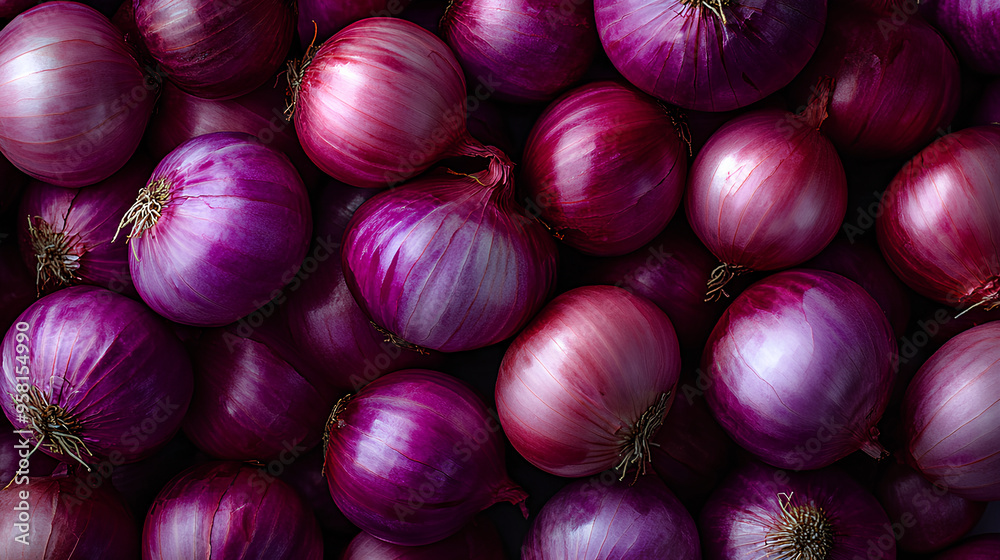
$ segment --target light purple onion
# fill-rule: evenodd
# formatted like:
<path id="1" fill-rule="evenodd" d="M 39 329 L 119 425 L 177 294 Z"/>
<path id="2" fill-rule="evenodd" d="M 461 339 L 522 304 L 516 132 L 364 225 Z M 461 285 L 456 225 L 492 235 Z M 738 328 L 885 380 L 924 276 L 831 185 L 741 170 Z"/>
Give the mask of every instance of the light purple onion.
<path id="1" fill-rule="evenodd" d="M 388 543 L 363 532 L 355 537 L 341 556 L 341 560 L 441 560 L 455 558 L 474 560 L 505 560 L 499 533 L 494 525 L 487 517 L 480 515 L 459 532 L 439 542 L 422 546 L 405 546 Z"/>

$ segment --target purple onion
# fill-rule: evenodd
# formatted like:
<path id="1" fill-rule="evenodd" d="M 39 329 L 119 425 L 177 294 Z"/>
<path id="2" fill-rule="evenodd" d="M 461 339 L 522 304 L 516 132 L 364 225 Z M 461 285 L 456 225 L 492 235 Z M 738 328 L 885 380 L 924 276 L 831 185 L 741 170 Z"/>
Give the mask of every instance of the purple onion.
<path id="1" fill-rule="evenodd" d="M 139 533 L 137 523 L 118 495 L 106 489 L 97 489 L 85 498 L 79 498 L 75 478 L 61 476 L 16 481 L 0 494 L 0 556 L 6 560 L 135 560 L 139 554 Z"/>
<path id="2" fill-rule="evenodd" d="M 875 497 L 844 472 L 834 467 L 821 470 L 804 472 L 778 470 L 761 464 L 747 464 L 730 475 L 715 491 L 701 512 L 699 526 L 702 532 L 706 560 L 759 560 L 763 558 L 802 558 L 832 560 L 854 560 L 859 557 L 874 560 L 895 560 L 896 544 L 888 518 Z"/>
<path id="3" fill-rule="evenodd" d="M 236 558 L 243 560 L 273 560 L 277 559 L 318 560 L 323 559 L 323 542 L 315 518 L 292 488 L 280 480 L 265 480 L 255 468 L 235 462 L 210 462 L 184 471 L 168 483 L 156 498 L 145 520 L 142 538 L 142 560 L 205 560 Z"/>
<path id="4" fill-rule="evenodd" d="M 482 87 L 487 84 L 496 91 L 488 91 L 500 100 L 527 103 L 549 100 L 579 80 L 585 73 L 598 47 L 591 0 L 581 0 L 568 4 L 562 0 L 455 0 L 449 4 L 440 24 L 440 31 L 470 78 L 470 84 Z"/>
<path id="5" fill-rule="evenodd" d="M 6 333 L 17 317 L 35 301 L 36 293 L 34 274 L 25 267 L 19 250 L 12 235 L 0 240 L 0 286 L 4 286 L 0 291 L 0 333 Z"/>
<path id="6" fill-rule="evenodd" d="M 307 195 L 301 179 L 287 157 L 245 133 L 220 132 L 197 137 L 179 146 L 159 163 L 121 225 L 131 224 L 129 259 L 131 276 L 141 297 L 154 311 L 175 322 L 197 326 L 222 326 L 247 315 L 275 297 L 275 292 L 293 278 L 307 251 L 312 224 Z"/>
<path id="7" fill-rule="evenodd" d="M 749 105 L 785 87 L 804 67 L 816 49 L 824 30 L 827 7 L 827 0 L 742 0 L 738 3 L 716 0 L 595 0 L 596 22 L 602 44 L 611 60 L 626 79 L 647 93 L 683 108 L 704 111 L 726 111 Z"/>
<path id="8" fill-rule="evenodd" d="M 86 464 L 105 457 L 116 463 L 132 462 L 149 455 L 176 433 L 190 401 L 193 383 L 190 362 L 182 346 L 160 318 L 135 301 L 106 290 L 85 285 L 62 289 L 37 301 L 22 314 L 3 341 L 3 376 L 0 380 L 0 406 L 17 430 L 30 430 L 32 446 L 42 443 L 40 449 L 58 459 Z"/>
<path id="9" fill-rule="evenodd" d="M 79 187 L 96 183 L 112 175 L 128 161 L 138 146 L 153 107 L 155 86 L 147 83 L 141 69 L 116 28 L 99 12 L 83 4 L 59 1 L 43 3 L 20 14 L 0 32 L 0 151 L 22 171 L 42 181 L 65 187 Z"/>
<path id="10" fill-rule="evenodd" d="M 963 63 L 976 72 L 995 75 L 1000 73 L 1000 35 L 995 31 L 1000 24 L 1000 0 L 934 0 L 925 7 L 921 6 L 921 13 L 947 37 Z"/>
<path id="11" fill-rule="evenodd" d="M 886 408 L 895 377 L 894 362 L 895 347 L 890 324 L 874 299 L 858 285 L 837 274 L 812 270 L 795 270 L 777 273 L 752 285 L 732 302 L 713 331 L 704 352 L 702 367 L 708 377 L 707 400 L 716 418 L 734 441 L 770 465 L 798 470 L 822 468 L 860 449 L 876 459 L 886 453 L 877 440 L 877 423 Z"/>
<path id="12" fill-rule="evenodd" d="M 1000 559 L 1000 533 L 990 533 L 988 534 L 982 534 L 971 537 L 959 544 L 933 557 L 933 560 L 996 560 Z"/>
<path id="13" fill-rule="evenodd" d="M 297 28 L 300 45 L 304 51 L 312 44 L 319 46 L 343 28 L 356 21 L 371 17 L 386 17 L 399 16 L 411 4 L 411 0 L 297 0 Z"/>
<path id="14" fill-rule="evenodd" d="M 522 505 L 528 494 L 508 478 L 504 464 L 504 450 L 499 424 L 482 401 L 467 384 L 447 375 L 427 370 L 405 370 L 379 378 L 337 404 L 328 420 L 326 436 L 326 474 L 332 496 L 346 517 L 363 530 L 390 543 L 411 546 L 430 544 L 444 539 L 457 532 L 482 510 L 498 502 L 509 502 Z"/>
<path id="15" fill-rule="evenodd" d="M 972 119 L 971 125 L 1000 124 L 1000 78 L 996 78 L 986 84 L 984 88 Z"/>
<path id="16" fill-rule="evenodd" d="M 439 560 L 456 558 L 475 560 L 505 560 L 500 536 L 494 524 L 486 516 L 480 515 L 459 532 L 439 542 L 422 546 L 404 546 L 388 543 L 363 532 L 355 537 L 340 558 L 344 560 Z"/>
<path id="17" fill-rule="evenodd" d="M 665 560 L 700 560 L 701 554 L 698 532 L 693 519 L 667 487 L 655 476 L 641 476 L 633 484 L 621 483 L 613 477 L 579 480 L 565 487 L 546 503 L 530 528 L 521 550 L 522 560 L 640 560 L 654 558 Z"/>

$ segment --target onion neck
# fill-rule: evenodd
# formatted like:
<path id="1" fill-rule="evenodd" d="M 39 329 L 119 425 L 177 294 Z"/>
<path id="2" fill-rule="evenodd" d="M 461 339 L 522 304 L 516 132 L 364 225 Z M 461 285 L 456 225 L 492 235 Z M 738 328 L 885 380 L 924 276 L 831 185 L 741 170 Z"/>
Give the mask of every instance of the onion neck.
<path id="1" fill-rule="evenodd" d="M 140 190 L 137 200 L 129 209 L 123 217 L 112 240 L 114 242 L 123 227 L 131 223 L 133 227 L 126 239 L 139 238 L 143 232 L 155 226 L 169 200 L 170 189 L 165 179 L 157 179 Z"/>
<path id="2" fill-rule="evenodd" d="M 526 491 L 511 480 L 508 477 L 497 490 L 493 494 L 494 503 L 507 502 L 513 504 L 518 505 L 525 519 L 530 516 L 525 503 L 528 496 Z"/>
<path id="3" fill-rule="evenodd" d="M 869 436 L 865 439 L 863 441 L 860 449 L 871 457 L 877 460 L 883 460 L 889 456 L 889 452 L 878 442 L 879 430 L 875 427 L 871 427 L 870 430 Z"/>
<path id="4" fill-rule="evenodd" d="M 750 268 L 742 265 L 733 265 L 726 263 L 722 263 L 715 269 L 714 269 L 708 281 L 705 302 L 718 302 L 724 297 L 729 299 L 730 295 L 724 289 L 727 284 L 736 277 L 753 271 Z"/>
<path id="5" fill-rule="evenodd" d="M 960 299 L 960 304 L 969 306 L 955 317 L 957 318 L 974 309 L 981 307 L 986 311 L 992 311 L 1000 306 L 1000 276 L 993 276 L 982 285 L 978 287 L 965 296 Z"/>
<path id="6" fill-rule="evenodd" d="M 371 326 L 384 337 L 383 342 L 392 344 L 397 347 L 407 350 L 414 351 L 422 355 L 430 355 L 429 350 L 421 346 L 407 342 L 407 341 L 391 332 L 381 327 L 373 321 L 369 321 Z"/>
<path id="7" fill-rule="evenodd" d="M 829 115 L 828 111 L 830 105 L 835 82 L 833 78 L 828 76 L 824 76 L 819 79 L 816 85 L 812 86 L 810 99 L 805 109 L 799 114 L 795 116 L 806 125 L 806 129 L 818 131 Z"/>
<path id="8" fill-rule="evenodd" d="M 677 107 L 669 106 L 658 100 L 657 103 L 664 112 L 671 123 L 676 134 L 683 144 L 687 146 L 689 158 L 693 156 L 693 142 L 686 114 L 683 110 Z"/>
<path id="9" fill-rule="evenodd" d="M 656 402 L 647 409 L 633 425 L 629 427 L 619 453 L 621 461 L 614 469 L 619 472 L 619 480 L 624 480 L 627 471 L 633 466 L 637 467 L 635 477 L 646 473 L 646 466 L 651 456 L 650 443 L 661 426 L 666 415 L 669 399 L 671 392 L 660 393 L 660 395 Z"/>
<path id="10" fill-rule="evenodd" d="M 326 459 L 330 438 L 331 431 L 335 429 L 340 429 L 346 426 L 346 422 L 340 417 L 346 407 L 355 394 L 349 393 L 337 401 L 326 421 L 322 438 L 323 453 L 324 459 L 321 473 L 325 475 Z"/>
<path id="11" fill-rule="evenodd" d="M 770 558 L 782 558 L 804 560 L 825 560 L 831 557 L 835 533 L 833 526 L 823 509 L 814 505 L 790 507 L 791 495 L 780 494 L 777 501 L 783 514 L 765 538 L 765 547 Z"/>
<path id="12" fill-rule="evenodd" d="M 681 4 L 688 5 L 697 8 L 704 8 L 719 18 L 724 26 L 727 22 L 727 21 L 724 9 L 730 6 L 731 0 L 680 0 Z"/>
<path id="13" fill-rule="evenodd" d="M 55 230 L 49 223 L 39 216 L 32 217 L 28 215 L 28 230 L 31 247 L 36 259 L 36 296 L 40 296 L 43 290 L 51 283 L 57 287 L 64 287 L 79 281 L 79 277 L 74 273 L 80 266 L 79 260 L 80 256 L 73 251 L 74 239 L 61 232 Z"/>
<path id="14" fill-rule="evenodd" d="M 94 456 L 89 450 L 80 436 L 84 428 L 77 418 L 60 406 L 50 404 L 49 400 L 36 386 L 30 386 L 28 393 L 28 400 L 26 404 L 16 400 L 17 405 L 25 404 L 25 417 L 31 425 L 31 429 L 39 441 L 29 455 L 35 452 L 39 447 L 43 445 L 52 452 L 71 457 L 89 471 L 91 470 L 82 457 L 84 453 L 90 457 Z"/>
<path id="15" fill-rule="evenodd" d="M 294 116 L 294 112 L 298 102 L 301 85 L 304 79 L 305 74 L 313 59 L 318 49 L 315 45 L 316 40 L 318 36 L 318 24 L 313 20 L 314 28 L 314 34 L 311 42 L 301 59 L 293 59 L 287 62 L 287 70 L 286 74 L 289 86 L 290 99 L 287 103 L 284 113 L 285 117 L 288 122 L 292 122 Z M 298 2 L 293 2 L 296 6 Z"/>

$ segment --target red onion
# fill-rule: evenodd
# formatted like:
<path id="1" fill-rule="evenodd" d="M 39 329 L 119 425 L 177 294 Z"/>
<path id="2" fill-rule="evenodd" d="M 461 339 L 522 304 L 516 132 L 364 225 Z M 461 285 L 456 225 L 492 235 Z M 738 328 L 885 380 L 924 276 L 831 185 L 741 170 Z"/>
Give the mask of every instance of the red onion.
<path id="1" fill-rule="evenodd" d="M 137 524 L 119 496 L 105 489 L 97 489 L 86 499 L 79 499 L 76 494 L 75 479 L 70 477 L 34 478 L 17 480 L 0 494 L 0 557 L 8 560 L 134 560 L 139 554 L 139 536 Z"/>
<path id="2" fill-rule="evenodd" d="M 972 119 L 972 125 L 1000 124 L 1000 78 L 996 78 L 986 84 L 984 88 Z"/>
<path id="3" fill-rule="evenodd" d="M 617 69 L 631 82 L 644 91 L 670 103 L 689 109 L 709 111 L 725 111 L 749 105 L 784 87 L 801 71 L 816 49 L 824 30 L 827 7 L 827 0 L 742 0 L 737 3 L 724 0 L 595 0 L 596 22 L 602 45 Z"/>
<path id="4" fill-rule="evenodd" d="M 550 105 L 535 124 L 525 150 L 523 178 L 525 192 L 539 206 L 542 219 L 569 245 L 585 253 L 600 255 L 621 255 L 638 249 L 663 229 L 673 216 L 682 198 L 687 172 L 687 150 L 665 109 L 653 99 L 629 86 L 607 81 L 588 84 L 571 91 Z"/>
<path id="5" fill-rule="evenodd" d="M 576 481 L 565 487 L 549 500 L 535 519 L 524 541 L 521 558 L 525 560 L 554 560 L 558 559 L 593 560 L 642 560 L 652 558 L 664 560 L 701 560 L 701 553 L 698 532 L 693 519 L 674 495 L 656 477 L 644 476 L 631 485 L 599 478 Z"/>
<path id="6" fill-rule="evenodd" d="M 926 10 L 920 10 L 948 38 L 962 62 L 976 72 L 995 75 L 1000 73 L 1000 38 L 995 31 L 1000 22 L 1000 0 L 933 0 Z"/>
<path id="7" fill-rule="evenodd" d="M 1000 126 L 981 126 L 962 130 L 941 138 L 920 152 L 901 169 L 885 192 L 876 225 L 879 244 L 888 263 L 895 273 L 916 291 L 936 301 L 969 308 L 980 306 L 991 309 L 1000 304 L 1000 255 L 992 239 L 1000 239 Z"/>
<path id="8" fill-rule="evenodd" d="M 968 330 L 950 340 L 922 366 L 908 388 L 903 402 L 903 416 L 909 452 L 914 465 L 932 482 L 963 498 L 982 501 L 1000 500 L 1000 431 L 996 428 L 1000 420 L 1000 322 L 995 321 Z"/>
<path id="9" fill-rule="evenodd" d="M 390 544 L 363 532 L 355 537 L 340 558 L 344 560 L 438 560 L 456 558 L 475 560 L 505 560 L 499 534 L 496 528 L 489 519 L 481 515 L 459 532 L 444 540 L 428 545 L 412 547 Z"/>
<path id="10" fill-rule="evenodd" d="M 673 401 L 680 368 L 680 353 L 675 332 L 667 316 L 650 301 L 612 286 L 591 286 L 572 289 L 553 300 L 516 338 L 503 357 L 496 388 L 496 400 L 503 429 L 517 451 L 536 467 L 558 476 L 588 476 L 614 467 L 623 475 L 634 466 L 644 472 L 650 451 L 649 445 Z"/>
<path id="11" fill-rule="evenodd" d="M 837 274 L 812 270 L 795 270 L 776 273 L 750 287 L 733 301 L 723 315 L 706 345 L 702 367 L 710 381 L 706 393 L 708 402 L 720 424 L 737 443 L 770 465 L 798 470 L 822 468 L 860 449 L 875 458 L 886 453 L 877 441 L 878 431 L 875 426 L 886 408 L 895 377 L 894 364 L 895 347 L 891 327 L 875 301 L 860 286 Z"/>
<path id="12" fill-rule="evenodd" d="M 376 324 L 407 344 L 447 352 L 467 350 L 491 345 L 513 336 L 541 307 L 554 286 L 557 255 L 554 243 L 540 224 L 529 217 L 514 203 L 509 160 L 497 151 L 487 170 L 471 175 L 440 170 L 408 183 L 405 187 L 381 194 L 362 205 L 353 216 L 344 239 L 343 263 L 346 280 L 359 305 Z"/>
<path id="13" fill-rule="evenodd" d="M 160 162 L 120 226 L 131 223 L 129 261 L 132 278 L 142 299 L 156 312 L 173 321 L 196 326 L 220 326 L 235 321 L 267 303 L 281 287 L 293 277 L 306 254 L 312 225 L 307 195 L 301 179 L 287 157 L 245 133 L 221 132 L 199 136 L 182 144 Z"/>
<path id="14" fill-rule="evenodd" d="M 958 545 L 942 553 L 935 556 L 932 560 L 998 560 L 1000 557 L 1000 533 L 992 533 L 988 534 L 982 534 L 968 538 Z"/>
<path id="15" fill-rule="evenodd" d="M 339 180 L 357 187 L 380 187 L 397 184 L 426 170 L 442 158 L 457 155 L 489 155 L 466 131 L 466 87 L 461 68 L 445 43 L 417 25 L 404 20 L 378 17 L 365 19 L 348 26 L 307 56 L 301 67 L 290 72 L 295 126 L 305 152 L 321 170 Z M 488 94 L 492 83 L 474 85 Z"/>
<path id="16" fill-rule="evenodd" d="M 701 512 L 700 521 L 706 560 L 758 560 L 762 558 L 796 558 L 824 560 L 853 560 L 860 558 L 875 560 L 895 560 L 896 544 L 889 519 L 874 496 L 841 470 L 834 467 L 811 472 L 788 472 L 757 464 L 748 464 L 735 472 L 717 488 Z"/>
<path id="17" fill-rule="evenodd" d="M 0 31 L 0 102 L 0 151 L 22 171 L 45 182 L 66 187 L 80 187 L 108 178 L 128 161 L 138 146 L 153 106 L 155 84 L 145 82 L 142 71 L 116 28 L 94 8 L 73 2 L 46 2 L 19 15 Z"/>
<path id="18" fill-rule="evenodd" d="M 398 16 L 411 4 L 411 0 L 298 0 L 297 5 L 297 27 L 300 45 L 304 51 L 314 42 L 321 44 L 341 29 L 358 20 L 376 16 Z"/>
<path id="19" fill-rule="evenodd" d="M 828 118 L 823 124 L 823 132 L 843 154 L 870 159 L 880 159 L 911 154 L 925 145 L 951 122 L 959 106 L 960 75 L 958 61 L 941 34 L 919 17 L 887 18 L 884 13 L 838 6 L 831 10 L 823 39 L 813 58 L 794 82 L 794 98 L 805 104 L 811 95 L 810 88 L 821 78 L 828 76 L 835 79 Z"/>
<path id="20" fill-rule="evenodd" d="M 119 223 L 135 200 L 137 194 L 145 184 L 153 168 L 153 163 L 145 154 L 137 153 L 128 164 L 109 178 L 85 189 L 71 189 L 33 181 L 22 197 L 18 213 L 18 239 L 24 263 L 36 272 L 36 288 L 41 293 L 76 284 L 97 285 L 119 293 L 132 296 L 136 293 L 129 273 L 127 247 L 121 243 L 111 243 Z"/>
<path id="21" fill-rule="evenodd" d="M 877 496 L 893 524 L 898 524 L 901 529 L 897 536 L 898 546 L 904 550 L 917 553 L 930 553 L 941 549 L 957 541 L 977 524 L 986 509 L 986 503 L 970 501 L 952 494 L 946 490 L 929 482 L 916 471 L 901 464 L 893 463 L 884 471 L 876 489 Z"/>
<path id="22" fill-rule="evenodd" d="M 488 77 L 496 82 L 495 96 L 498 100 L 528 103 L 550 100 L 563 90 L 577 82 L 585 73 L 598 47 L 592 0 L 579 0 L 569 3 L 559 0 L 457 0 L 450 3 L 440 23 L 440 33 L 445 39 L 468 74 L 473 77 Z"/>
<path id="23" fill-rule="evenodd" d="M 19 251 L 12 235 L 6 234 L 6 239 L 0 239 L 0 283 L 3 287 L 0 291 L 0 333 L 6 333 L 17 317 L 35 301 L 36 292 L 34 275 L 24 265 Z"/>
<path id="24" fill-rule="evenodd" d="M 735 118 L 716 132 L 698 155 L 691 169 L 685 206 L 688 219 L 698 237 L 722 263 L 713 273 L 708 294 L 711 300 L 726 295 L 725 284 L 735 275 L 751 271 L 775 270 L 795 266 L 813 257 L 833 240 L 846 214 L 847 202 L 847 184 L 844 169 L 833 145 L 817 131 L 825 114 L 826 99 L 821 96 L 800 116 L 777 110 L 760 110 Z"/>
<path id="25" fill-rule="evenodd" d="M 294 32 L 295 18 L 292 5 L 284 0 L 226 0 L 207 2 L 192 0 L 134 0 L 134 19 L 144 44 L 170 80 L 186 91 L 200 97 L 215 99 L 233 98 L 251 92 L 272 77 L 285 60 Z"/>
<path id="26" fill-rule="evenodd" d="M 404 370 L 377 379 L 352 396 L 345 397 L 334 408 L 327 423 L 326 442 L 326 473 L 333 498 L 348 519 L 373 536 L 391 543 L 409 546 L 425 545 L 445 539 L 457 532 L 482 510 L 496 503 L 504 501 L 522 505 L 528 495 L 507 476 L 503 460 L 504 450 L 498 424 L 479 397 L 463 382 L 444 374 L 426 370 Z"/>
<path id="27" fill-rule="evenodd" d="M 121 464 L 146 457 L 174 435 L 189 404 L 193 385 L 190 362 L 179 341 L 167 329 L 162 320 L 139 303 L 109 291 L 89 286 L 77 286 L 60 290 L 37 301 L 23 313 L 4 338 L 0 405 L 17 430 L 30 430 L 32 445 L 59 459 L 85 464 L 103 456 Z"/>
<path id="28" fill-rule="evenodd" d="M 315 518 L 292 488 L 280 480 L 265 481 L 253 467 L 234 462 L 211 462 L 184 471 L 167 484 L 157 497 L 146 518 L 142 538 L 142 560 L 206 560 L 220 558 L 239 558 L 243 560 L 269 560 L 282 558 L 308 560 L 320 560 L 323 556 L 323 544 Z"/>

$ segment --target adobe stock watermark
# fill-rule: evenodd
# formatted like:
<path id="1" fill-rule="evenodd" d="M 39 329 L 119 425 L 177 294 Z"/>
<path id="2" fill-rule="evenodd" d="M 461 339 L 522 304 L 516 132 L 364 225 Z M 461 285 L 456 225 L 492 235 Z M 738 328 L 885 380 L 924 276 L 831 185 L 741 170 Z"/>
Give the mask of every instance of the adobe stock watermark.
<path id="1" fill-rule="evenodd" d="M 30 338 L 28 334 L 31 326 L 26 322 L 22 321 L 15 324 L 15 355 L 14 359 L 15 369 L 15 409 L 20 425 L 30 425 L 26 404 L 29 398 L 30 382 Z M 30 545 L 31 522 L 30 489 L 17 489 L 18 502 L 14 507 L 14 541 L 26 546 Z M 14 446 L 18 456 L 18 462 L 13 483 L 17 486 L 26 486 L 30 479 L 30 456 L 33 450 L 29 443 L 33 431 L 26 429 L 13 431 L 20 439 Z"/>

